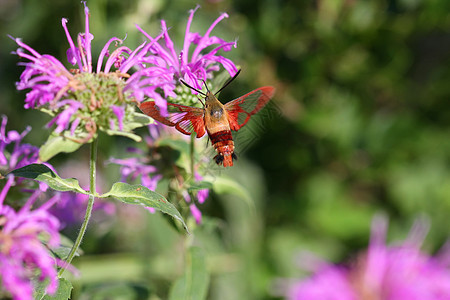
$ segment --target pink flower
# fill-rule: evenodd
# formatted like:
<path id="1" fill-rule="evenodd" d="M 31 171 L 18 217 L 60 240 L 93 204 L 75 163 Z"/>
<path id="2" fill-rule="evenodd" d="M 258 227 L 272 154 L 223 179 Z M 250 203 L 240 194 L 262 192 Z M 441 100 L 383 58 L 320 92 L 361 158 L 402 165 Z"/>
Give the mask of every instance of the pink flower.
<path id="1" fill-rule="evenodd" d="M 121 165 L 122 182 L 124 182 L 137 180 L 135 179 L 140 178 L 140 183 L 144 186 L 148 188 L 153 191 L 155 190 L 158 182 L 163 176 L 157 173 L 157 168 L 154 166 L 146 164 L 144 158 L 132 157 L 133 158 L 119 159 L 111 158 L 110 161 L 115 164 Z M 133 149 L 134 152 L 138 149 Z"/>
<path id="2" fill-rule="evenodd" d="M 341 267 L 330 265 L 325 265 L 318 269 L 313 277 L 302 281 L 295 284 L 289 289 L 287 298 L 293 300 L 320 300 L 324 299 L 331 300 L 359 300 L 348 278 L 348 271 Z"/>
<path id="3" fill-rule="evenodd" d="M 6 132 L 7 118 L 6 116 L 2 116 L 2 119 L 0 127 L 0 169 L 3 169 L 3 174 L 14 169 L 22 167 L 29 164 L 37 162 L 38 156 L 39 148 L 28 144 L 23 144 L 22 140 L 30 131 L 32 127 L 27 127 L 20 135 L 17 131 L 13 130 Z M 7 151 L 6 147 L 10 148 L 10 154 L 8 158 L 5 156 L 6 150 Z"/>
<path id="4" fill-rule="evenodd" d="M 0 200 L 0 281 L 5 290 L 9 292 L 13 298 L 22 300 L 33 299 L 33 287 L 32 280 L 34 275 L 39 274 L 38 281 L 48 280 L 47 293 L 55 293 L 58 281 L 55 266 L 61 262 L 56 259 L 49 253 L 49 249 L 59 247 L 59 234 L 60 224 L 58 219 L 49 213 L 50 207 L 59 199 L 55 196 L 35 210 L 31 209 L 37 200 L 47 188 L 46 184 L 40 183 L 38 189 L 24 184 L 25 179 L 7 175 L 6 179 L 1 187 Z M 20 134 L 16 130 L 6 131 L 7 118 L 3 115 L 0 130 L 0 166 L 3 174 L 15 169 L 38 161 L 38 148 L 31 145 L 22 143 L 22 139 L 30 131 L 30 127 Z M 5 203 L 22 203 L 24 192 L 30 195 L 26 204 L 16 211 Z M 42 244 L 42 237 L 47 239 L 46 245 Z M 9 193 L 13 188 L 14 192 Z"/>
<path id="5" fill-rule="evenodd" d="M 371 241 L 366 253 L 360 256 L 356 263 L 349 267 L 337 266 L 326 263 L 316 264 L 314 276 L 297 282 L 290 287 L 286 295 L 288 299 L 302 299 L 306 300 L 325 299 L 339 299 L 346 300 L 361 299 L 408 300 L 443 300 L 450 299 L 450 277 L 449 260 L 438 256 L 432 257 L 419 250 L 425 235 L 424 224 L 414 227 L 409 238 L 399 246 L 386 246 L 385 241 L 387 222 L 384 218 L 377 217 L 373 221 Z"/>
<path id="6" fill-rule="evenodd" d="M 22 142 L 23 138 L 30 132 L 31 127 L 27 127 L 21 134 L 14 130 L 6 131 L 7 120 L 7 116 L 2 116 L 2 121 L 0 127 L 0 173 L 5 174 L 15 169 L 23 167 L 30 164 L 37 163 L 39 154 L 39 148 Z M 0 194 L 0 202 L 2 202 L 11 187 L 15 187 L 17 189 L 23 188 L 22 183 L 26 181 L 24 178 L 17 177 L 17 178 L 10 175 Z M 44 183 L 39 183 L 39 189 L 44 192 L 48 186 Z M 50 164 L 46 163 L 48 167 L 53 168 Z M 15 198 L 10 201 L 14 202 Z M 30 190 L 27 185 L 27 190 Z M 31 189 L 32 193 L 35 190 Z"/>
<path id="7" fill-rule="evenodd" d="M 190 204 L 189 206 L 191 213 L 195 220 L 197 224 L 201 224 L 202 220 L 202 214 L 198 208 L 197 208 L 195 204 Z"/>
<path id="8" fill-rule="evenodd" d="M 49 284 L 46 289 L 47 293 L 53 294 L 56 290 L 58 285 L 56 266 L 60 261 L 51 256 L 47 247 L 52 248 L 59 246 L 59 222 L 55 217 L 48 213 L 47 209 L 54 203 L 55 199 L 50 200 L 37 209 L 31 210 L 31 206 L 41 192 L 39 190 L 34 192 L 25 205 L 17 212 L 10 207 L 0 202 L 0 269 L 1 282 L 4 288 L 11 293 L 13 299 L 22 300 L 33 299 L 33 292 L 32 277 L 38 272 L 39 276 L 37 280 L 42 281 L 48 279 Z M 48 241 L 47 246 L 43 245 L 40 239 L 42 237 L 46 237 Z M 8 180 L 13 179 L 10 176 Z"/>
<path id="9" fill-rule="evenodd" d="M 148 52 L 153 43 L 156 43 L 162 34 L 149 43 L 145 42 L 133 50 L 124 46 L 119 46 L 123 41 L 116 37 L 109 39 L 100 52 L 95 68 L 93 64 L 91 48 L 91 43 L 94 37 L 90 32 L 89 20 L 90 12 L 84 1 L 85 31 L 77 35 L 77 40 L 73 40 L 67 27 L 68 19 L 62 18 L 62 24 L 69 46 L 67 57 L 69 63 L 75 65 L 78 69 L 68 69 L 57 59 L 51 55 L 41 54 L 17 38 L 13 38 L 20 48 L 15 53 L 25 61 L 18 64 L 25 67 L 17 86 L 17 90 L 29 90 L 25 99 L 25 108 L 36 108 L 52 114 L 53 118 L 47 125 L 49 127 L 56 123 L 56 134 L 70 129 L 70 135 L 74 135 L 76 128 L 82 128 L 90 134 L 86 141 L 95 134 L 98 129 L 105 131 L 109 129 L 124 131 L 124 125 L 134 120 L 134 103 L 135 99 L 146 93 L 145 89 L 165 89 L 165 80 L 157 79 L 153 80 L 151 86 L 142 87 L 142 91 L 133 88 L 140 88 L 130 81 L 128 72 L 134 67 L 139 75 L 134 74 L 133 78 L 146 75 L 152 69 L 145 65 L 142 59 Z M 116 44 L 116 48 L 111 54 L 109 50 L 112 44 Z"/>
<path id="10" fill-rule="evenodd" d="M 209 195 L 209 189 L 202 189 L 197 191 L 197 198 L 199 203 L 202 204 L 203 204 L 208 197 Z M 203 178 L 196 170 L 194 173 L 195 180 L 198 181 L 202 181 L 203 179 Z"/>
<path id="11" fill-rule="evenodd" d="M 85 215 L 87 205 L 89 196 L 87 195 L 70 192 L 56 192 L 55 197 L 57 197 L 57 202 L 48 210 L 51 214 L 57 217 L 61 224 L 61 228 L 72 227 L 79 226 L 82 222 Z M 101 199 L 97 199 L 94 204 L 92 212 L 92 217 L 90 222 L 97 224 L 100 222 L 105 221 L 115 214 L 115 207 L 113 203 Z"/>
<path id="12" fill-rule="evenodd" d="M 139 101 L 145 96 L 153 99 L 164 113 L 167 108 L 165 98 L 170 97 L 176 98 L 177 96 L 174 91 L 179 78 L 183 79 L 189 84 L 201 90 L 201 80 L 205 80 L 212 77 L 212 72 L 220 70 L 220 64 L 228 71 L 231 76 L 235 75 L 237 68 L 232 61 L 218 54 L 219 51 L 230 51 L 232 47 L 236 47 L 236 42 L 227 42 L 215 36 L 211 36 L 211 32 L 221 20 L 229 16 L 225 13 L 221 14 L 206 31 L 202 36 L 200 33 L 190 31 L 190 29 L 194 14 L 199 7 L 198 5 L 196 8 L 190 11 L 185 32 L 184 43 L 181 50 L 176 49 L 173 42 L 168 33 L 166 22 L 162 19 L 161 22 L 165 42 L 163 46 L 159 43 L 154 43 L 150 48 L 150 55 L 143 57 L 142 61 L 152 65 L 146 69 L 139 71 L 132 75 L 129 81 L 133 83 L 128 88 L 133 86 L 135 90 L 142 91 L 141 95 L 134 94 Z M 138 28 L 152 43 L 156 40 L 139 27 Z M 164 93 L 164 98 L 159 94 L 156 87 L 160 86 Z M 191 56 L 189 58 L 189 51 L 192 45 L 195 45 Z M 207 48 L 216 44 L 211 50 L 207 50 Z"/>

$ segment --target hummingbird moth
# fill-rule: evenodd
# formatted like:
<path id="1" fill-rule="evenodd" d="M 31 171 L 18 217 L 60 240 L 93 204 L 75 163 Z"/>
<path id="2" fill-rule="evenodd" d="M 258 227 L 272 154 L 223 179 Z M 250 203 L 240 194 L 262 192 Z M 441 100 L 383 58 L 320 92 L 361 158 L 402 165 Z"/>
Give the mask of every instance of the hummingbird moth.
<path id="1" fill-rule="evenodd" d="M 233 160 L 237 159 L 234 149 L 234 144 L 231 130 L 237 131 L 241 128 L 249 121 L 250 117 L 262 109 L 268 102 L 274 94 L 275 89 L 269 86 L 261 87 L 225 104 L 221 103 L 216 96 L 221 91 L 237 77 L 240 72 L 240 69 L 236 74 L 225 83 L 217 92 L 213 94 L 204 83 L 207 90 L 206 94 L 199 90 L 180 80 L 186 86 L 204 96 L 204 102 L 199 99 L 204 108 L 193 107 L 175 104 L 167 102 L 168 116 L 163 116 L 154 101 L 149 101 L 141 103 L 139 107 L 142 112 L 159 122 L 165 125 L 173 127 L 184 134 L 189 135 L 195 132 L 198 139 L 207 132 L 211 142 L 218 154 L 213 158 L 217 164 L 226 167 L 233 166 Z"/>

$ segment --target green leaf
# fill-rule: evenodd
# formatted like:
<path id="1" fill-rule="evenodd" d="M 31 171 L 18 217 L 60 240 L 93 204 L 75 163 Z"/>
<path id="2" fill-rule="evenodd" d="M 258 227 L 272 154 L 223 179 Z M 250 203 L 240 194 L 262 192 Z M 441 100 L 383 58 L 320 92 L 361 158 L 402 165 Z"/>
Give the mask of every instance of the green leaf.
<path id="1" fill-rule="evenodd" d="M 106 129 L 105 132 L 109 135 L 117 135 L 129 138 L 137 142 L 143 141 L 141 140 L 143 139 L 139 136 L 131 132 L 115 130 Z"/>
<path id="2" fill-rule="evenodd" d="M 41 161 L 47 161 L 56 155 L 62 152 L 67 153 L 71 153 L 75 151 L 83 145 L 83 143 L 76 142 L 74 139 L 79 140 L 83 140 L 87 138 L 89 134 L 85 133 L 77 132 L 69 139 L 65 137 L 70 135 L 70 131 L 65 131 L 60 134 L 53 131 L 47 140 L 44 145 L 41 146 L 39 153 L 39 157 Z"/>
<path id="3" fill-rule="evenodd" d="M 57 258 L 62 260 L 66 260 L 70 252 L 74 242 L 67 237 L 60 233 L 60 245 L 56 248 L 49 247 L 48 244 L 50 237 L 48 234 L 40 234 L 38 237 L 41 242 L 48 247 L 52 255 Z M 75 252 L 75 256 L 79 256 L 82 252 L 81 248 L 80 248 Z"/>
<path id="4" fill-rule="evenodd" d="M 205 189 L 210 189 L 214 186 L 213 185 L 211 182 L 205 181 L 198 181 L 190 183 L 187 189 L 189 192 L 194 191 Z"/>
<path id="5" fill-rule="evenodd" d="M 151 207 L 159 210 L 167 214 L 180 221 L 183 225 L 188 233 L 189 233 L 187 226 L 184 221 L 181 215 L 175 207 L 174 205 L 169 202 L 161 195 L 141 185 L 131 185 L 126 183 L 118 182 L 112 186 L 110 191 L 98 197 L 102 198 L 111 197 L 116 198 L 116 199 L 125 203 L 132 204 L 139 204 L 145 207 Z"/>
<path id="6" fill-rule="evenodd" d="M 72 289 L 72 285 L 69 281 L 64 278 L 59 278 L 58 283 L 58 288 L 54 295 L 49 295 L 45 293 L 46 288 L 48 284 L 48 280 L 40 281 L 36 289 L 34 299 L 37 300 L 66 300 L 70 299 Z"/>
<path id="7" fill-rule="evenodd" d="M 137 142 L 139 142 L 143 140 L 140 136 L 133 133 L 132 130 L 141 127 L 151 124 L 155 122 L 153 119 L 146 115 L 141 113 L 134 112 L 131 116 L 132 116 L 131 120 L 127 120 L 126 122 L 123 122 L 123 130 L 112 130 L 108 128 L 103 128 L 101 129 L 109 135 L 117 135 L 129 138 Z"/>
<path id="8" fill-rule="evenodd" d="M 137 282 L 129 281 L 123 281 L 117 282 L 109 280 L 107 282 L 106 280 L 102 282 L 94 283 L 90 282 L 86 285 L 83 285 L 83 290 L 82 295 L 79 299 L 100 300 L 105 300 L 109 299 L 113 300 L 146 299 L 156 299 L 150 297 L 150 290 L 146 285 L 142 283 L 137 280 Z"/>
<path id="9" fill-rule="evenodd" d="M 183 277 L 176 281 L 170 292 L 169 299 L 172 300 L 180 299 L 189 300 L 201 300 L 206 299 L 210 278 L 206 266 L 205 256 L 203 250 L 198 247 L 191 247 L 187 254 L 185 272 Z"/>
<path id="10" fill-rule="evenodd" d="M 251 197 L 249 193 L 246 189 L 246 188 L 234 180 L 230 178 L 222 177 L 217 177 L 213 185 L 213 190 L 218 194 L 233 194 L 242 198 L 245 202 L 249 204 L 249 206 L 253 206 L 254 205 Z"/>
<path id="11" fill-rule="evenodd" d="M 45 183 L 51 188 L 58 191 L 71 191 L 83 194 L 90 194 L 81 188 L 78 182 L 75 178 L 63 179 L 61 178 L 48 167 L 42 164 L 31 164 L 9 172 L 15 176 L 32 179 Z"/>
<path id="12" fill-rule="evenodd" d="M 133 120 L 132 121 L 124 122 L 124 130 L 127 131 L 131 131 L 137 128 L 145 126 L 156 122 L 153 119 L 146 115 L 142 113 L 138 112 L 134 112 L 132 116 L 133 116 Z"/>
<path id="13" fill-rule="evenodd" d="M 184 276 L 183 277 L 176 280 L 171 289 L 169 295 L 169 300 L 183 300 L 187 299 L 185 296 L 186 284 L 186 280 Z"/>

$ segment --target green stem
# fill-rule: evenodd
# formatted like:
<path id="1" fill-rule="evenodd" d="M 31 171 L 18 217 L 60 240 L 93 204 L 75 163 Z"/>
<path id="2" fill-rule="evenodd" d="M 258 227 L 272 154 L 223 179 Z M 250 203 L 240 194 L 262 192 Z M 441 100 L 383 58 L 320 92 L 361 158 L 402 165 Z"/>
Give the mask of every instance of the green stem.
<path id="1" fill-rule="evenodd" d="M 60 278 L 61 276 L 69 265 L 73 259 L 80 246 L 87 228 L 88 223 L 90 218 L 94 203 L 96 192 L 96 164 L 97 148 L 98 142 L 97 138 L 94 138 L 90 146 L 90 191 L 88 203 L 85 215 L 84 220 L 81 227 L 77 237 L 71 249 L 64 265 L 57 274 Z"/>
<path id="2" fill-rule="evenodd" d="M 191 135 L 190 152 L 190 167 L 192 175 L 192 176 L 196 176 L 194 174 L 194 153 L 195 139 L 196 137 L 193 132 Z"/>

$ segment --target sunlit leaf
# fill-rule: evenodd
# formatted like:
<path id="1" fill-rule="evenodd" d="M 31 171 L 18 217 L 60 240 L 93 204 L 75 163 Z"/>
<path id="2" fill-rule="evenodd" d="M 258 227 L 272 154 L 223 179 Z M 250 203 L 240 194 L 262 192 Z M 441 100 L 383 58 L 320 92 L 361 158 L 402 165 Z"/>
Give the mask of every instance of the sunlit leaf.
<path id="1" fill-rule="evenodd" d="M 115 130 L 113 130 L 108 129 L 104 131 L 109 135 L 117 135 L 129 138 L 137 142 L 143 141 L 141 140 L 143 139 L 139 136 L 131 132 Z"/>
<path id="2" fill-rule="evenodd" d="M 75 178 L 64 179 L 60 177 L 54 172 L 50 168 L 43 164 L 31 164 L 15 170 L 10 173 L 16 176 L 35 180 L 46 183 L 49 187 L 55 190 L 60 191 L 71 191 L 84 194 L 90 194 L 81 188 L 78 182 Z"/>
<path id="3" fill-rule="evenodd" d="M 88 137 L 88 133 L 75 133 L 75 135 L 71 136 L 69 131 L 65 131 L 60 134 L 58 133 L 52 132 L 47 140 L 44 145 L 41 146 L 39 153 L 39 157 L 41 161 L 47 161 L 56 155 L 62 152 L 66 153 L 70 153 L 75 151 L 83 145 L 82 141 Z M 65 137 L 70 135 L 70 138 Z M 75 141 L 79 140 L 80 142 Z"/>
<path id="4" fill-rule="evenodd" d="M 128 204 L 137 204 L 141 205 L 145 207 L 151 207 L 159 210 L 167 214 L 180 221 L 188 232 L 188 229 L 181 215 L 178 211 L 173 204 L 172 204 L 166 199 L 161 195 L 141 185 L 131 185 L 126 183 L 118 182 L 115 183 L 110 191 L 105 194 L 98 196 L 102 198 L 111 197 Z"/>

